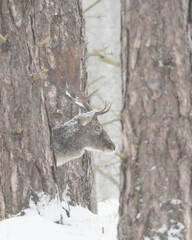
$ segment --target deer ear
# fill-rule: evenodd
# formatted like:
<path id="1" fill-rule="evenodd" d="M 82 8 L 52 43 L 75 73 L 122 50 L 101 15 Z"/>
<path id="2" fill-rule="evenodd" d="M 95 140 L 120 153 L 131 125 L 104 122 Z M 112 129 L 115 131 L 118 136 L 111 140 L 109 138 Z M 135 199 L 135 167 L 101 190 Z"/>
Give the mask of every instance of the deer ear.
<path id="1" fill-rule="evenodd" d="M 91 123 L 91 121 L 94 116 L 96 111 L 94 110 L 92 110 L 92 111 L 80 114 L 79 117 L 79 124 L 80 122 L 81 126 L 86 126 L 90 121 Z"/>

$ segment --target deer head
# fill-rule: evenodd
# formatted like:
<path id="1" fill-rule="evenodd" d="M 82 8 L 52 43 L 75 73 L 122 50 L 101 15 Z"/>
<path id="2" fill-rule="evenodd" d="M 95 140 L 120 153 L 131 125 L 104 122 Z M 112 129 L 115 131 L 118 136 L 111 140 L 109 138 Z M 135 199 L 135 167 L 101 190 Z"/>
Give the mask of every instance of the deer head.
<path id="1" fill-rule="evenodd" d="M 115 146 L 110 138 L 99 122 L 97 117 L 106 113 L 110 110 L 111 106 L 107 106 L 105 103 L 105 107 L 100 111 L 91 108 L 89 104 L 88 105 L 88 100 L 95 92 L 87 97 L 81 94 L 80 98 L 78 100 L 73 98 L 70 94 L 67 93 L 66 96 L 72 100 L 76 104 L 83 109 L 87 111 L 76 116 L 72 119 L 61 126 L 56 128 L 53 128 L 52 133 L 52 144 L 54 149 L 55 157 L 56 155 L 57 167 L 75 158 L 82 156 L 85 150 L 98 151 L 106 152 L 107 153 L 115 151 Z"/>

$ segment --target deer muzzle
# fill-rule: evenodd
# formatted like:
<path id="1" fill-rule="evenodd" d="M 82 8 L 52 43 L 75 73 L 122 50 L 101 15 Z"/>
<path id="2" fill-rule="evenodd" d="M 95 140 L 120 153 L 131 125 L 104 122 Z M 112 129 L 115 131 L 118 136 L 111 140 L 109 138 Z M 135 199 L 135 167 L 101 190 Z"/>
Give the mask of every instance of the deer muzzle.
<path id="1" fill-rule="evenodd" d="M 105 147 L 104 152 L 111 152 L 115 151 L 115 144 L 111 141 L 106 141 L 105 143 Z"/>

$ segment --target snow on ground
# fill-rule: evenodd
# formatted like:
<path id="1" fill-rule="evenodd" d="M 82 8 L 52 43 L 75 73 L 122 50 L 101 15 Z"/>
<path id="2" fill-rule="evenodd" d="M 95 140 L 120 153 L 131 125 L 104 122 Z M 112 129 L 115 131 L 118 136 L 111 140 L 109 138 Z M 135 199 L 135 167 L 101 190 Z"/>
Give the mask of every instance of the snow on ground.
<path id="1" fill-rule="evenodd" d="M 3 240 L 52 240 L 54 239 L 61 240 L 117 240 L 117 226 L 118 218 L 117 214 L 118 208 L 118 199 L 98 203 L 98 215 L 93 214 L 87 209 L 80 206 L 70 207 L 70 219 L 64 214 L 65 210 L 60 206 L 63 205 L 66 209 L 66 204 L 62 203 L 58 205 L 58 200 L 52 200 L 48 205 L 45 198 L 36 206 L 31 200 L 30 208 L 25 210 L 25 216 L 17 216 L 4 220 L 0 222 L 0 239 Z M 57 220 L 58 214 L 63 216 L 63 225 L 52 222 Z"/>

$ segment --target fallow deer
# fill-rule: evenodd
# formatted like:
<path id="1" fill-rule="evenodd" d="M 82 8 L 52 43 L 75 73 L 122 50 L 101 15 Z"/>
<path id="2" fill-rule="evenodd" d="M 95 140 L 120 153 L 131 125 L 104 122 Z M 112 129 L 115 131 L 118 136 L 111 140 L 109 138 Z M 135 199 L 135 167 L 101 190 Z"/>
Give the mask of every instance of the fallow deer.
<path id="1" fill-rule="evenodd" d="M 58 166 L 62 165 L 67 162 L 75 158 L 82 156 L 85 150 L 108 152 L 112 152 L 116 149 L 114 144 L 98 120 L 97 117 L 106 113 L 110 110 L 111 106 L 107 106 L 105 103 L 105 107 L 100 111 L 91 108 L 88 103 L 88 99 L 96 92 L 86 97 L 82 94 L 78 101 L 69 94 L 67 92 L 66 96 L 72 100 L 76 104 L 80 107 L 87 111 L 76 116 L 72 119 L 61 126 L 52 129 L 52 143 L 56 159 L 57 165 Z"/>

